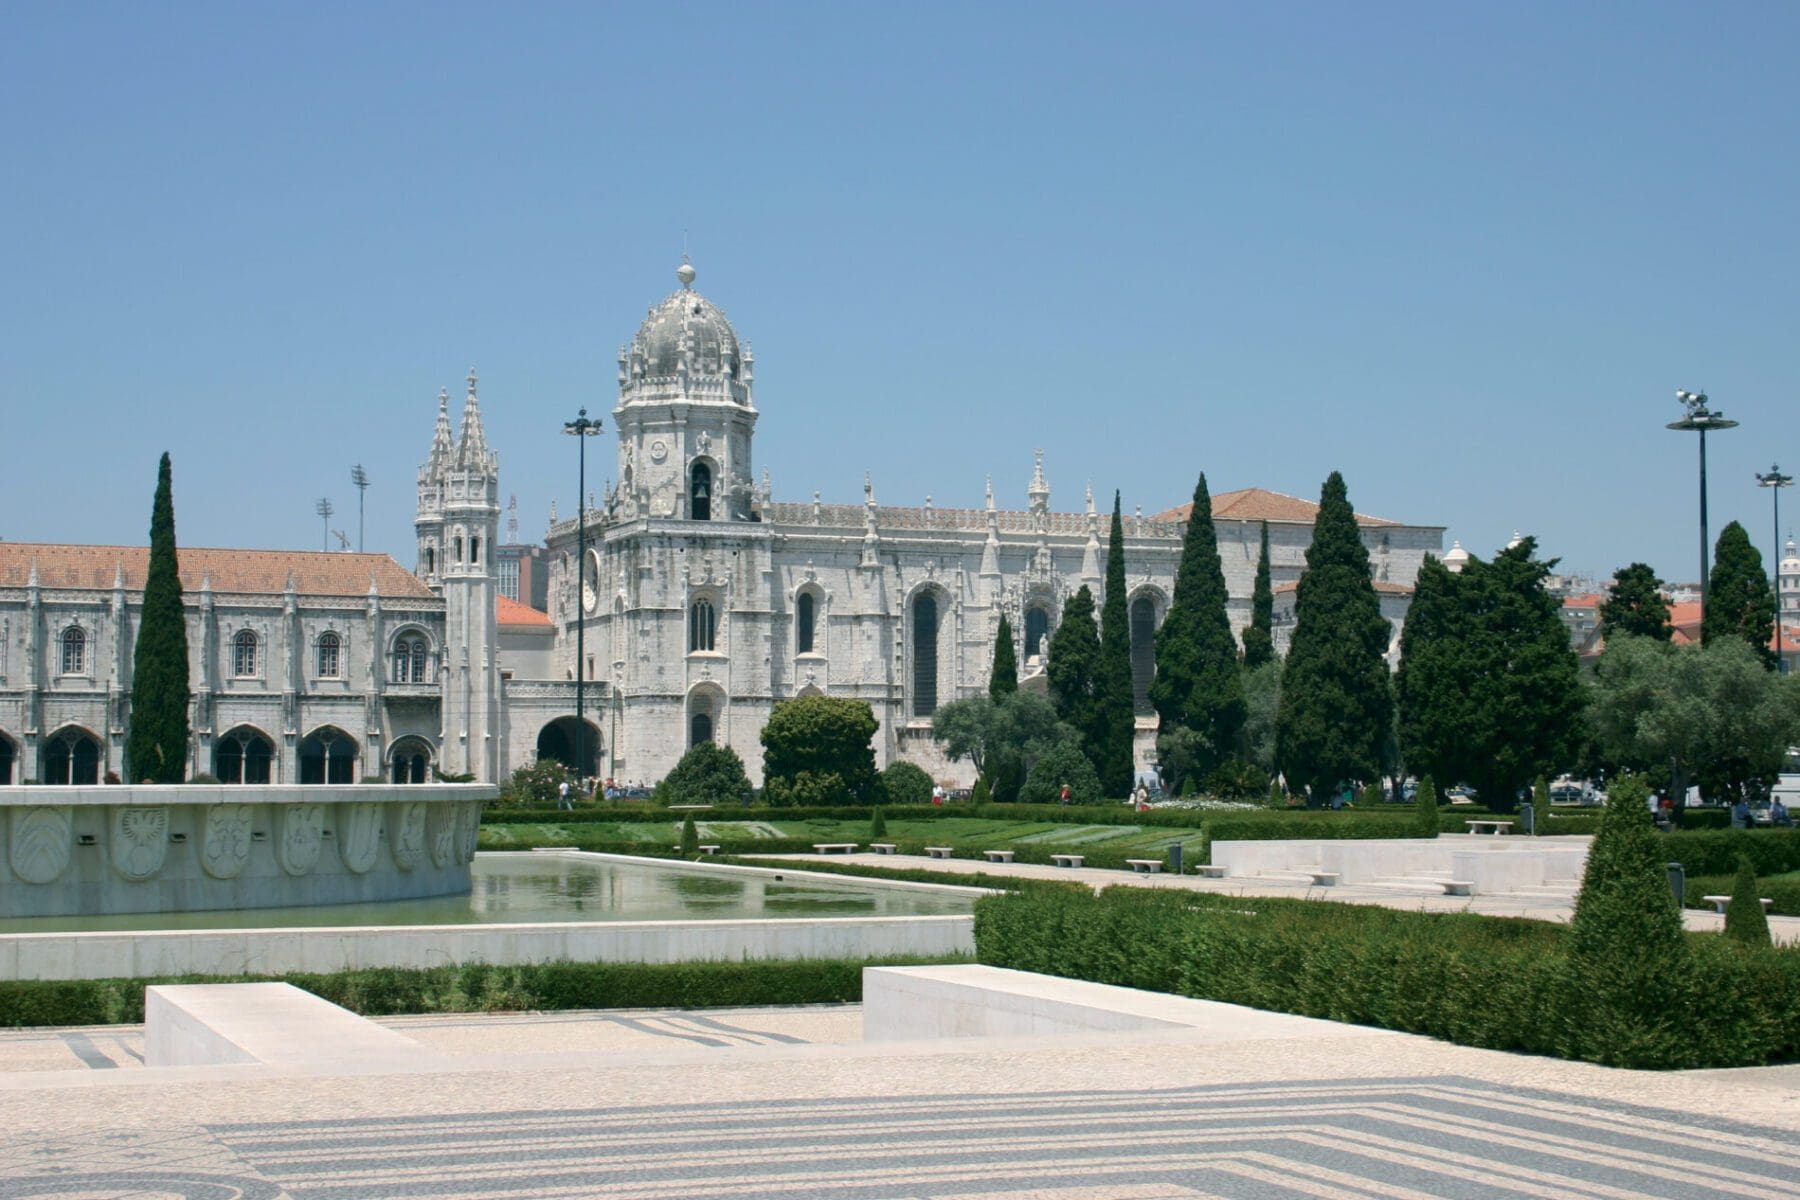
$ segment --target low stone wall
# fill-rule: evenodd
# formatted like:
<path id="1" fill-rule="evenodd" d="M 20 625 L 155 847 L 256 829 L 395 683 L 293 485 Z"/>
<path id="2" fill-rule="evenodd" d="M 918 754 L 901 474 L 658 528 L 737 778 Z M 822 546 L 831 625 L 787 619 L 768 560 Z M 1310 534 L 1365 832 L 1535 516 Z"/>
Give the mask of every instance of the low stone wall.
<path id="1" fill-rule="evenodd" d="M 1444 875 L 1473 883 L 1477 894 L 1505 893 L 1526 887 L 1576 887 L 1581 880 L 1590 839 L 1509 837 L 1449 835 L 1433 839 L 1309 839 L 1213 842 L 1211 849 L 1213 865 L 1226 867 L 1228 877 L 1317 870 L 1336 872 L 1344 884 Z"/>
<path id="2" fill-rule="evenodd" d="M 84 787 L 20 786 L 0 790 L 0 918 L 91 915 L 322 905 L 425 897 L 468 892 L 481 808 L 498 790 L 485 784 L 297 786 L 224 786 L 192 784 Z"/>

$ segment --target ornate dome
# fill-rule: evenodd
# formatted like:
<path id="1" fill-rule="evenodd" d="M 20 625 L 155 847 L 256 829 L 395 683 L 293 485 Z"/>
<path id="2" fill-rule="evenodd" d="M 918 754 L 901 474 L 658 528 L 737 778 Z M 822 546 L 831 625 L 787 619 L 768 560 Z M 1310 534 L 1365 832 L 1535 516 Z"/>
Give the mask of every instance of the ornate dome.
<path id="1" fill-rule="evenodd" d="M 691 288 L 696 271 L 685 260 L 677 272 L 682 288 L 650 309 L 629 349 L 631 375 L 642 379 L 680 375 L 740 377 L 742 357 L 737 336 L 723 311 Z"/>

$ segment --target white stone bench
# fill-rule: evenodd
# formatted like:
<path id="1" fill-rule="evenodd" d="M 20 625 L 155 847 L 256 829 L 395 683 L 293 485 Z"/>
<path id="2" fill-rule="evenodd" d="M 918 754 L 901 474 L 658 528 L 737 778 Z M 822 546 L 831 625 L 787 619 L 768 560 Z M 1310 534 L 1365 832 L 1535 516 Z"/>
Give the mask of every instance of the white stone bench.
<path id="1" fill-rule="evenodd" d="M 437 1051 L 320 998 L 285 983 L 263 983 L 151 986 L 145 994 L 145 1065 L 149 1067 L 202 1066 L 261 1063 L 288 1066 L 407 1066 L 442 1058 Z"/>
<path id="2" fill-rule="evenodd" d="M 928 846 L 924 848 L 929 857 L 936 859 L 951 859 L 954 848 L 945 846 Z"/>
<path id="3" fill-rule="evenodd" d="M 871 848 L 876 854 L 885 855 L 893 855 L 897 853 L 897 844 L 891 843 L 870 843 Z"/>
<path id="4" fill-rule="evenodd" d="M 1455 896 L 1471 896 L 1474 885 L 1473 881 L 1453 880 L 1442 880 L 1441 885 L 1445 894 Z"/>
<path id="5" fill-rule="evenodd" d="M 1201 877 L 1215 879 L 1222 879 L 1227 876 L 1228 868 L 1223 865 L 1202 864 L 1196 868 L 1197 872 Z"/>
<path id="6" fill-rule="evenodd" d="M 1062 868 L 1081 868 L 1085 862 L 1085 856 L 1077 854 L 1052 854 L 1052 859 L 1055 866 Z"/>
<path id="7" fill-rule="evenodd" d="M 859 844 L 851 841 L 851 843 L 817 843 L 812 846 L 816 853 L 823 855 L 834 853 L 840 853 L 849 854 L 857 851 Z"/>
<path id="8" fill-rule="evenodd" d="M 700 853 L 711 856 L 717 853 L 721 848 L 719 844 L 701 844 L 697 847 Z"/>
<path id="9" fill-rule="evenodd" d="M 1731 899 L 1729 895 L 1707 895 L 1702 898 L 1713 905 L 1717 913 L 1725 914 Z M 1765 912 L 1772 908 L 1772 898 L 1760 898 L 1760 902 Z"/>
<path id="10" fill-rule="evenodd" d="M 1320 870 L 1310 870 L 1306 872 L 1310 877 L 1313 885 L 1318 886 L 1335 886 L 1339 879 L 1339 873 Z"/>
<path id="11" fill-rule="evenodd" d="M 1515 822 L 1508 820 L 1477 820 L 1472 819 L 1464 821 L 1471 834 L 1478 835 L 1485 832 L 1495 836 L 1510 834 Z"/>
<path id="12" fill-rule="evenodd" d="M 1137 873 L 1160 873 L 1163 865 L 1162 860 L 1148 859 L 1126 859 L 1127 863 Z"/>
<path id="13" fill-rule="evenodd" d="M 987 861 L 1009 863 L 1014 861 L 1015 851 L 1008 849 L 990 849 L 983 851 Z"/>

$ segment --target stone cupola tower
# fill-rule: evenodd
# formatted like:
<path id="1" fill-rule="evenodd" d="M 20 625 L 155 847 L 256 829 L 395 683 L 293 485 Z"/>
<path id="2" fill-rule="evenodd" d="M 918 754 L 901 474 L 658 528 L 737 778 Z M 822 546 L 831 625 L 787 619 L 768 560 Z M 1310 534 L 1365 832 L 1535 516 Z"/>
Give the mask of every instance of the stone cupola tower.
<path id="1" fill-rule="evenodd" d="M 755 491 L 752 468 L 752 438 L 757 415 L 752 398 L 753 356 L 719 308 L 692 289 L 696 271 L 685 259 L 677 272 L 680 289 L 650 309 L 633 341 L 619 353 L 619 406 L 613 411 L 619 440 L 619 504 L 621 516 L 725 522 L 751 520 Z"/>

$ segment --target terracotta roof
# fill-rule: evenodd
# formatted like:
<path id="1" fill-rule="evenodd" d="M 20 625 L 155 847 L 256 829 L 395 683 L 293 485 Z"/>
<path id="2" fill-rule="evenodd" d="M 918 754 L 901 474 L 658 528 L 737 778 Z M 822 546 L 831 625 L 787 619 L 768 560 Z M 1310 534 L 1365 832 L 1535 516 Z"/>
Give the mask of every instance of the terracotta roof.
<path id="1" fill-rule="evenodd" d="M 1702 608 L 1698 602 L 1669 605 L 1669 618 L 1673 631 L 1672 642 L 1677 645 L 1697 643 L 1701 640 L 1701 630 Z"/>
<path id="2" fill-rule="evenodd" d="M 1597 594 L 1584 595 L 1567 597 L 1562 602 L 1562 608 L 1597 608 L 1604 598 Z"/>
<path id="3" fill-rule="evenodd" d="M 1211 498 L 1214 520 L 1263 521 L 1313 524 L 1320 506 L 1315 502 L 1261 488 L 1247 488 L 1217 494 Z M 1185 523 L 1190 517 L 1192 506 L 1191 502 L 1155 515 L 1153 520 Z M 1354 517 L 1360 526 L 1397 526 L 1402 523 L 1358 513 Z"/>
<path id="4" fill-rule="evenodd" d="M 1412 586 L 1385 581 L 1373 581 L 1374 588 L 1378 594 L 1395 595 L 1411 595 L 1415 590 Z M 1273 594 L 1293 593 L 1297 590 L 1298 582 L 1289 582 L 1274 586 L 1271 590 Z"/>
<path id="5" fill-rule="evenodd" d="M 496 613 L 498 626 L 512 628 L 537 628 L 550 629 L 554 627 L 549 614 L 502 595 L 496 595 Z"/>
<path id="6" fill-rule="evenodd" d="M 291 575 L 297 594 L 321 596 L 365 596 L 373 579 L 383 597 L 432 598 L 432 590 L 389 555 L 290 551 L 179 547 L 178 558 L 183 592 L 194 593 L 209 579 L 215 593 L 282 594 Z M 35 563 L 41 587 L 68 589 L 110 589 L 121 571 L 126 589 L 141 590 L 146 582 L 148 547 L 0 542 L 0 586 L 25 587 Z"/>

